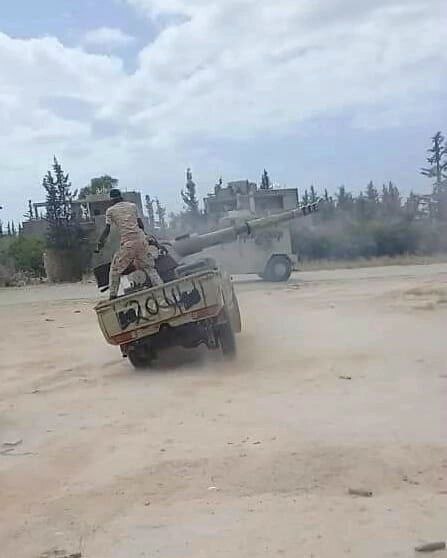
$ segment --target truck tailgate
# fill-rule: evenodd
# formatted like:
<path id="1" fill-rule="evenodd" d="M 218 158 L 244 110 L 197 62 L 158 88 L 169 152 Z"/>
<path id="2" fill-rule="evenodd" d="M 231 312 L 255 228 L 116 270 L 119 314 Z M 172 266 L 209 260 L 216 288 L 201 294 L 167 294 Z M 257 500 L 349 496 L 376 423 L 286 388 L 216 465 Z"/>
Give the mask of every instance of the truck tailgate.
<path id="1" fill-rule="evenodd" d="M 105 301 L 98 304 L 95 308 L 103 335 L 110 344 L 117 345 L 125 344 L 146 336 L 156 334 L 164 323 L 174 327 L 218 315 L 223 305 L 220 276 L 218 271 L 205 271 L 155 287 L 135 292 L 111 301 Z"/>

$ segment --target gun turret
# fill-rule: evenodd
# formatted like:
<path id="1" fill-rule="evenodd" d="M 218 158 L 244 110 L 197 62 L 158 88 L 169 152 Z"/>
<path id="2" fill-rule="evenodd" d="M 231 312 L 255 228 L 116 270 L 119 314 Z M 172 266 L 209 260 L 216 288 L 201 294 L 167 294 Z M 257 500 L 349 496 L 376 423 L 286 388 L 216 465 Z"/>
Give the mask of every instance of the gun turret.
<path id="1" fill-rule="evenodd" d="M 318 211 L 321 200 L 317 202 L 286 211 L 276 214 L 247 221 L 243 223 L 204 234 L 187 235 L 179 237 L 172 243 L 172 247 L 178 256 L 184 257 L 198 253 L 207 248 L 221 244 L 231 243 L 243 235 L 253 235 L 263 229 L 267 229 L 286 222 L 312 214 Z"/>

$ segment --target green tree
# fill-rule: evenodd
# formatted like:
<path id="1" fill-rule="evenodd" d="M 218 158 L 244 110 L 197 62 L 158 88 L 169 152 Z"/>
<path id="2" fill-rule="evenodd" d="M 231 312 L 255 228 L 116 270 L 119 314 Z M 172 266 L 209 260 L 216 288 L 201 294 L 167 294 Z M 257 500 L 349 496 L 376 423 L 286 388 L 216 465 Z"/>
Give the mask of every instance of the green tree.
<path id="1" fill-rule="evenodd" d="M 155 200 L 156 206 L 156 212 L 158 220 L 158 226 L 162 234 L 165 234 L 166 230 L 166 207 L 162 206 L 158 198 Z"/>
<path id="2" fill-rule="evenodd" d="M 406 214 L 410 219 L 414 219 L 415 218 L 417 214 L 418 204 L 418 198 L 416 194 L 412 191 L 410 191 L 410 193 L 405 203 L 405 210 Z"/>
<path id="3" fill-rule="evenodd" d="M 402 205 L 402 201 L 399 189 L 390 181 L 387 186 L 384 184 L 382 188 L 382 195 L 381 199 L 382 209 L 383 213 L 387 216 L 397 216 L 401 213 Z"/>
<path id="4" fill-rule="evenodd" d="M 50 248 L 67 249 L 78 247 L 80 240 L 80 231 L 73 219 L 71 207 L 73 196 L 69 179 L 69 175 L 64 173 L 61 166 L 54 156 L 53 167 L 53 173 L 50 169 L 43 179 L 42 185 L 46 192 L 46 219 L 48 223 L 47 244 Z"/>
<path id="5" fill-rule="evenodd" d="M 146 210 L 148 215 L 149 227 L 150 231 L 154 231 L 155 227 L 155 221 L 154 204 L 154 200 L 151 199 L 150 195 L 146 195 L 145 200 Z"/>
<path id="6" fill-rule="evenodd" d="M 37 238 L 20 236 L 11 242 L 8 248 L 8 254 L 17 270 L 28 272 L 38 276 L 43 276 L 44 272 L 43 261 L 44 243 L 42 240 Z"/>
<path id="7" fill-rule="evenodd" d="M 379 202 L 379 194 L 377 190 L 374 185 L 373 181 L 370 181 L 367 186 L 366 193 L 366 197 L 368 201 L 377 205 Z"/>
<path id="8" fill-rule="evenodd" d="M 439 187 L 445 178 L 447 178 L 447 162 L 446 158 L 447 152 L 447 148 L 444 142 L 444 137 L 439 130 L 432 138 L 432 146 L 427 150 L 428 156 L 426 159 L 430 166 L 420 170 L 420 174 L 431 178 L 435 178 L 435 188 Z"/>
<path id="9" fill-rule="evenodd" d="M 186 181 L 185 190 L 181 190 L 181 196 L 185 205 L 185 210 L 193 216 L 199 216 L 199 202 L 197 198 L 196 185 L 193 179 L 192 173 L 190 168 L 188 168 L 186 174 Z"/>
<path id="10" fill-rule="evenodd" d="M 325 203 L 320 206 L 319 214 L 322 221 L 328 221 L 334 218 L 335 208 L 335 204 L 333 198 L 329 194 L 327 188 L 325 188 L 323 198 Z"/>
<path id="11" fill-rule="evenodd" d="M 374 181 L 370 181 L 367 186 L 365 194 L 365 202 L 366 200 L 365 209 L 365 216 L 367 219 L 371 219 L 375 217 L 378 211 L 380 200 L 379 194 L 373 182 Z"/>
<path id="12" fill-rule="evenodd" d="M 360 192 L 358 196 L 355 200 L 356 213 L 357 217 L 361 220 L 368 218 L 368 201 L 364 193 Z"/>
<path id="13" fill-rule="evenodd" d="M 447 179 L 445 179 L 439 183 L 436 188 L 434 192 L 434 197 L 436 204 L 436 215 L 439 219 L 443 221 L 447 221 Z"/>
<path id="14" fill-rule="evenodd" d="M 34 215 L 32 203 L 32 200 L 28 200 L 28 209 L 25 215 L 23 216 L 29 221 L 30 221 L 34 219 Z"/>
<path id="15" fill-rule="evenodd" d="M 223 179 L 221 176 L 215 185 L 214 189 L 215 193 L 216 194 L 222 190 L 223 183 Z"/>
<path id="16" fill-rule="evenodd" d="M 308 205 L 310 202 L 310 198 L 309 193 L 307 189 L 306 188 L 302 197 L 302 204 L 304 205 Z"/>
<path id="17" fill-rule="evenodd" d="M 336 192 L 337 208 L 339 209 L 349 211 L 347 210 L 352 210 L 354 206 L 353 194 L 347 191 L 345 186 L 343 185 L 339 187 L 337 194 Z"/>
<path id="18" fill-rule="evenodd" d="M 427 162 L 431 165 L 426 168 L 422 168 L 420 172 L 426 176 L 435 179 L 433 186 L 433 200 L 432 215 L 436 218 L 442 221 L 447 220 L 447 146 L 445 143 L 445 138 L 439 130 L 432 138 L 432 145 L 428 152 Z"/>
<path id="19" fill-rule="evenodd" d="M 260 189 L 267 190 L 271 188 L 272 186 L 270 178 L 266 169 L 265 168 L 262 174 L 261 179 Z"/>
<path id="20" fill-rule="evenodd" d="M 84 199 L 90 195 L 104 194 L 108 194 L 112 188 L 118 188 L 119 180 L 108 175 L 103 175 L 103 176 L 92 178 L 89 185 L 81 189 L 79 193 L 78 199 Z"/>

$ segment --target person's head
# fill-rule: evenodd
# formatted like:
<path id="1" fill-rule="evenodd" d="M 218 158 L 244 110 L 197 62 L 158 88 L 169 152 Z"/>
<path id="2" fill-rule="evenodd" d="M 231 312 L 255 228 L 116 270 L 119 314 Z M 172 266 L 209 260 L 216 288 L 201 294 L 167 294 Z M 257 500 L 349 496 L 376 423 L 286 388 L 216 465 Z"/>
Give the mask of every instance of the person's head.
<path id="1" fill-rule="evenodd" d="M 113 204 L 121 201 L 123 201 L 123 199 L 122 194 L 120 190 L 116 188 L 112 188 L 110 191 L 110 198 Z"/>

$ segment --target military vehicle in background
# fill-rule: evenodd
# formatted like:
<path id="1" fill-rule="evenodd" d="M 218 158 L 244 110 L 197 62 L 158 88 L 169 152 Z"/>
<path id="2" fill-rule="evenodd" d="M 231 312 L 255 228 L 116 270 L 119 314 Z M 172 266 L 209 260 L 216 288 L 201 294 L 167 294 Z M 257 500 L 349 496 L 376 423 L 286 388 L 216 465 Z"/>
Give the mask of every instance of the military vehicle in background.
<path id="1" fill-rule="evenodd" d="M 143 272 L 127 269 L 130 285 L 123 295 L 111 301 L 102 301 L 95 308 L 102 333 L 108 343 L 120 346 L 123 356 L 128 358 L 135 367 L 149 366 L 160 350 L 175 346 L 192 348 L 204 343 L 209 349 L 221 349 L 225 357 L 233 357 L 236 352 L 235 333 L 241 332 L 241 320 L 237 298 L 229 274 L 210 258 L 197 259 L 192 257 L 212 247 L 237 241 L 241 236 L 249 237 L 288 221 L 314 213 L 319 208 L 317 203 L 268 217 L 247 221 L 238 225 L 201 235 L 185 235 L 166 245 L 156 261 L 158 272 L 164 282 L 163 286 L 147 287 L 148 279 Z M 99 288 L 103 290 L 108 286 L 110 262 L 95 267 L 95 274 Z"/>
<path id="2" fill-rule="evenodd" d="M 297 265 L 297 256 L 293 253 L 290 227 L 288 223 L 280 222 L 248 235 L 240 234 L 235 241 L 207 249 L 204 254 L 217 260 L 220 265 L 232 274 L 255 274 L 269 281 L 286 281 Z M 297 188 L 275 189 L 271 187 L 266 170 L 262 178 L 267 184 L 258 188 L 257 184 L 247 180 L 233 181 L 223 188 L 221 180 L 215 187 L 214 193 L 204 198 L 204 213 L 209 226 L 213 229 L 239 225 L 259 217 L 268 217 L 289 210 L 296 209 L 299 205 Z"/>
<path id="3" fill-rule="evenodd" d="M 273 222 L 269 227 L 249 234 L 242 233 L 233 241 L 208 248 L 203 251 L 205 255 L 214 259 L 231 274 L 255 274 L 267 281 L 278 282 L 288 281 L 292 271 L 297 268 L 297 256 L 292 251 L 291 231 L 288 224 Z M 255 216 L 246 210 L 230 211 L 227 216 L 219 221 L 219 226 L 230 226 L 237 227 L 249 220 L 253 220 Z"/>

